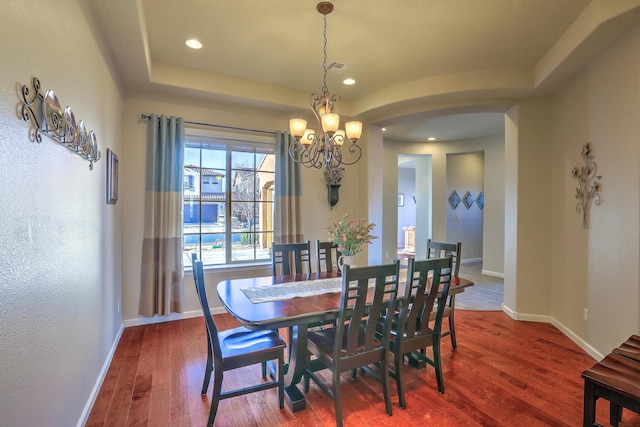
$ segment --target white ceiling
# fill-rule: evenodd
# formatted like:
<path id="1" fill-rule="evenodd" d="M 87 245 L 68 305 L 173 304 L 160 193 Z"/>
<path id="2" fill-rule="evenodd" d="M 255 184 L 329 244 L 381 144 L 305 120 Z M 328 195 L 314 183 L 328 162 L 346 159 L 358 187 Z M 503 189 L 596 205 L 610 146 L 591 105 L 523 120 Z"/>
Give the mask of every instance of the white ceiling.
<path id="1" fill-rule="evenodd" d="M 388 137 L 405 140 L 420 140 L 432 135 L 441 140 L 460 139 L 503 131 L 503 113 L 514 103 L 514 99 L 547 93 L 590 61 L 600 51 L 639 21 L 640 1 L 580 0 L 335 0 L 335 9 L 327 18 L 327 63 L 337 61 L 347 65 L 341 70 L 328 70 L 328 89 L 343 96 L 342 114 L 386 127 Z M 98 27 L 113 58 L 117 72 L 126 91 L 149 91 L 227 102 L 265 106 L 295 115 L 307 112 L 309 93 L 322 91 L 322 15 L 316 11 L 316 0 L 247 0 L 237 1 L 193 0 L 90 0 Z M 205 46 L 199 50 L 188 49 L 183 42 L 190 38 L 198 38 Z M 344 87 L 341 80 L 353 76 L 358 84 Z"/>

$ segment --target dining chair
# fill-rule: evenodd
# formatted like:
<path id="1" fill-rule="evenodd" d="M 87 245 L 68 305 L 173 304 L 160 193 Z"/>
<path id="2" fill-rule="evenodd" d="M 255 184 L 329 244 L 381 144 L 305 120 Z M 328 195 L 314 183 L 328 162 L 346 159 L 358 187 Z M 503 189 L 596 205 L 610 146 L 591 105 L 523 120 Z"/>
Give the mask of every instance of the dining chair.
<path id="1" fill-rule="evenodd" d="M 218 331 L 209 307 L 204 284 L 204 276 L 202 262 L 197 260 L 197 255 L 192 253 L 192 261 L 194 280 L 196 289 L 203 313 L 207 332 L 208 355 L 204 381 L 201 395 L 206 395 L 211 376 L 213 372 L 213 387 L 210 411 L 207 426 L 213 426 L 220 400 L 277 387 L 280 410 L 284 407 L 284 349 L 286 345 L 279 335 L 272 331 L 254 331 L 241 327 L 222 331 Z M 266 380 L 266 361 L 277 360 L 277 367 L 276 380 L 257 384 L 238 389 L 222 391 L 222 384 L 225 371 L 262 363 L 262 378 Z"/>
<path id="2" fill-rule="evenodd" d="M 440 336 L 445 304 L 449 291 L 451 277 L 452 257 L 444 258 L 421 260 L 417 261 L 412 258 L 408 259 L 407 276 L 404 295 L 398 311 L 391 315 L 393 318 L 389 341 L 389 347 L 394 356 L 393 370 L 390 374 L 396 381 L 400 407 L 404 409 L 406 405 L 404 390 L 403 367 L 404 357 L 409 354 L 421 361 L 427 363 L 435 368 L 439 393 L 444 393 L 444 381 L 442 372 L 440 348 Z M 435 305 L 436 300 L 444 302 L 437 304 L 434 326 L 429 326 L 434 319 L 431 315 Z M 433 358 L 429 358 L 427 353 L 422 351 L 433 346 Z"/>
<path id="3" fill-rule="evenodd" d="M 272 243 L 271 253 L 272 259 L 272 271 L 274 276 L 311 273 L 311 254 L 310 241 L 300 243 Z"/>
<path id="4" fill-rule="evenodd" d="M 398 288 L 399 264 L 397 260 L 392 264 L 379 265 L 355 268 L 346 265 L 343 272 L 340 308 L 335 327 L 316 331 L 309 331 L 307 337 L 307 364 L 304 374 L 304 389 L 306 394 L 309 390 L 310 379 L 334 400 L 337 427 L 342 425 L 342 400 L 340 390 L 341 373 L 351 371 L 354 378 L 357 368 L 373 376 L 382 386 L 387 416 L 393 415 L 389 390 L 388 350 L 389 332 L 392 316 L 386 316 L 386 307 L 394 307 Z M 332 374 L 331 386 L 324 382 L 315 372 L 328 368 Z M 377 328 L 380 321 L 384 324 L 381 333 L 377 333 Z M 316 357 L 310 361 L 310 356 Z"/>
<path id="5" fill-rule="evenodd" d="M 447 257 L 451 255 L 453 258 L 452 272 L 454 277 L 458 277 L 459 275 L 461 256 L 461 242 L 455 243 L 435 242 L 428 238 L 427 245 L 427 258 L 440 258 Z M 455 329 L 455 295 L 449 295 L 443 316 L 448 319 L 448 330 L 443 331 L 441 336 L 450 336 L 453 349 L 457 349 L 457 343 Z"/>
<path id="6" fill-rule="evenodd" d="M 316 240 L 316 250 L 317 272 L 333 272 L 338 266 L 338 259 L 342 254 L 337 245 L 332 242 Z"/>

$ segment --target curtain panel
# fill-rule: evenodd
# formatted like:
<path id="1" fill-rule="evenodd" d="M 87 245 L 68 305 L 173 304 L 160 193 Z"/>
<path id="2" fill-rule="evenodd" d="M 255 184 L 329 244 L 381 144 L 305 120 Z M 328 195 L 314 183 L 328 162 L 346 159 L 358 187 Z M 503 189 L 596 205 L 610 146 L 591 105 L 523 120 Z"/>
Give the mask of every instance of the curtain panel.
<path id="1" fill-rule="evenodd" d="M 300 173 L 300 165 L 293 160 L 288 154 L 291 141 L 291 135 L 287 132 L 277 131 L 275 145 L 275 179 L 276 183 L 275 192 L 275 210 L 274 243 L 292 243 L 304 241 L 301 208 L 301 199 L 302 193 Z"/>
<path id="2" fill-rule="evenodd" d="M 184 122 L 182 118 L 151 115 L 148 126 L 147 142 L 144 234 L 141 273 L 141 284 L 139 314 L 150 318 L 155 315 L 166 316 L 173 312 L 181 313 L 183 309 L 183 260 L 182 256 L 183 236 L 183 211 L 182 202 L 184 154 Z"/>

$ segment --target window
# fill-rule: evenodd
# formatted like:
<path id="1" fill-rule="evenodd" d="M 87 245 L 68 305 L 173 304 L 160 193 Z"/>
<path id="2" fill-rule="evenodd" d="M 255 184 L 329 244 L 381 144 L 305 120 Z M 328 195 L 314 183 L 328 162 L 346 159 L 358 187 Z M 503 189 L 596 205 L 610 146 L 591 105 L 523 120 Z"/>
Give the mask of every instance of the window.
<path id="1" fill-rule="evenodd" d="M 183 188 L 185 189 L 189 189 L 193 190 L 194 188 L 194 176 L 185 174 L 183 178 Z"/>
<path id="2" fill-rule="evenodd" d="M 191 253 L 196 252 L 205 266 L 229 265 L 270 261 L 270 247 L 273 239 L 274 179 L 274 143 L 271 138 L 265 143 L 258 140 L 234 139 L 227 136 L 190 136 L 187 131 L 185 147 L 185 186 L 183 190 L 183 205 L 184 241 L 183 252 L 185 266 L 191 266 Z M 193 186 L 187 187 L 186 176 L 194 177 Z"/>

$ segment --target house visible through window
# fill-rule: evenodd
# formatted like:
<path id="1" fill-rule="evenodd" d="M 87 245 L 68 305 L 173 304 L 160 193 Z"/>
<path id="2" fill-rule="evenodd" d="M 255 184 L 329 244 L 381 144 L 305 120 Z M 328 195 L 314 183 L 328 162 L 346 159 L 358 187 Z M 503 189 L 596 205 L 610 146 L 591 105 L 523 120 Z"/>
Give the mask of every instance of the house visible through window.
<path id="1" fill-rule="evenodd" d="M 191 253 L 196 252 L 205 266 L 241 264 L 268 261 L 270 257 L 269 249 L 273 238 L 274 162 L 274 142 L 266 143 L 256 140 L 248 140 L 244 135 L 237 138 L 210 136 L 189 136 L 187 131 L 185 150 L 184 183 L 183 196 L 184 247 L 184 265 L 191 266 Z"/>

